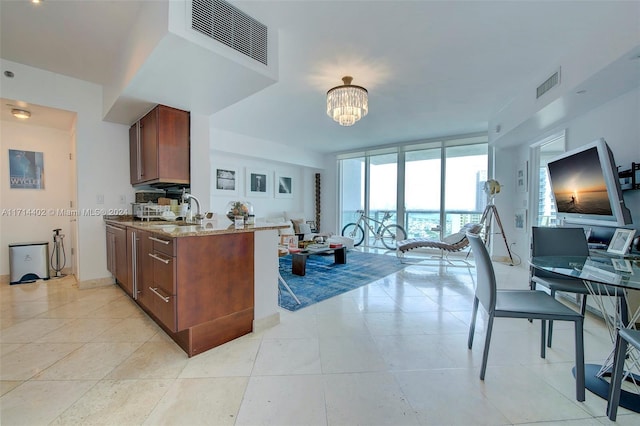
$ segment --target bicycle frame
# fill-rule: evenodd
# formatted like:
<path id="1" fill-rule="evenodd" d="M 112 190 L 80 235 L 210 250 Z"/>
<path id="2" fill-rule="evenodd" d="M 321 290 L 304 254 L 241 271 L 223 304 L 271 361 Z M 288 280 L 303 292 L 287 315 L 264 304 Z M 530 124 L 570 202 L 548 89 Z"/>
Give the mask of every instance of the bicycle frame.
<path id="1" fill-rule="evenodd" d="M 385 212 L 383 219 L 381 221 L 365 215 L 365 211 L 359 210 L 360 216 L 356 222 L 356 225 L 364 224 L 368 230 L 372 233 L 376 241 L 382 238 L 381 232 L 384 226 L 384 222 L 392 216 L 389 212 Z M 378 225 L 377 230 L 368 222 L 370 221 L 377 223 Z"/>

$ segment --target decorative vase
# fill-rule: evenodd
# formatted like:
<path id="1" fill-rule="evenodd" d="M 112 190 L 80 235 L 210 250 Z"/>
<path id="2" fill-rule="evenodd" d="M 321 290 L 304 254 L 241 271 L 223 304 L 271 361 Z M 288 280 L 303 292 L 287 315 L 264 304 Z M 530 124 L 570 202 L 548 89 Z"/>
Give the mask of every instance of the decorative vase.
<path id="1" fill-rule="evenodd" d="M 247 219 L 248 215 L 253 214 L 253 206 L 250 202 L 244 201 L 232 201 L 227 204 L 226 215 L 228 219 L 234 222 L 236 216 L 242 216 Z"/>

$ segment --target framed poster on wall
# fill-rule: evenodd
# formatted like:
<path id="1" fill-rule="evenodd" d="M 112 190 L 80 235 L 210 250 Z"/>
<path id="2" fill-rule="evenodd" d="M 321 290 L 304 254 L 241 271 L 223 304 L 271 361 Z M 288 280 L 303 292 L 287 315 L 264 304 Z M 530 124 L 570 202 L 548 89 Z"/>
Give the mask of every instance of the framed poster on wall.
<path id="1" fill-rule="evenodd" d="M 237 169 L 233 167 L 222 166 L 215 168 L 215 173 L 214 192 L 219 194 L 223 194 L 234 195 L 238 193 L 239 179 L 239 175 Z"/>
<path id="2" fill-rule="evenodd" d="M 9 176 L 11 189 L 44 189 L 44 173 L 43 152 L 37 152 L 9 149 Z"/>
<path id="3" fill-rule="evenodd" d="M 275 180 L 275 198 L 293 198 L 293 178 L 282 174 L 276 173 Z"/>
<path id="4" fill-rule="evenodd" d="M 271 194 L 271 189 L 272 185 L 271 181 L 270 176 L 272 176 L 269 172 L 262 170 L 256 170 L 246 169 L 246 196 L 265 197 Z"/>

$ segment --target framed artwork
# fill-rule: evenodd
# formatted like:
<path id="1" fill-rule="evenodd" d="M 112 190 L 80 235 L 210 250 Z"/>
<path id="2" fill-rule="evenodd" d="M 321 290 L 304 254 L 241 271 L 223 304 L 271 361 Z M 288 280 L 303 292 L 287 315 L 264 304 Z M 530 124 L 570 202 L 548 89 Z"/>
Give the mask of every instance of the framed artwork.
<path id="1" fill-rule="evenodd" d="M 11 189 L 44 189 L 44 173 L 43 152 L 37 152 L 9 149 L 9 177 Z"/>
<path id="2" fill-rule="evenodd" d="M 608 247 L 607 252 L 617 254 L 624 255 L 627 251 L 633 239 L 635 233 L 635 229 L 627 229 L 617 228 L 610 242 Z"/>
<path id="3" fill-rule="evenodd" d="M 625 259 L 611 259 L 614 269 L 617 271 L 633 273 L 633 271 L 632 266 L 630 261 Z"/>
<path id="4" fill-rule="evenodd" d="M 526 210 L 524 209 L 520 209 L 515 211 L 515 228 L 520 231 L 525 231 L 526 229 L 527 223 L 527 219 Z"/>
<path id="5" fill-rule="evenodd" d="M 214 179 L 215 179 L 213 187 L 215 193 L 222 194 L 235 195 L 238 193 L 239 181 L 239 174 L 236 168 L 232 167 L 223 166 L 215 168 Z"/>
<path id="6" fill-rule="evenodd" d="M 246 169 L 246 196 L 262 197 L 266 197 L 271 194 L 271 189 L 272 185 L 269 172 L 262 170 L 256 170 Z"/>
<path id="7" fill-rule="evenodd" d="M 293 198 L 293 178 L 282 174 L 276 173 L 275 178 L 275 198 Z"/>
<path id="8" fill-rule="evenodd" d="M 281 246 L 285 246 L 291 248 L 298 248 L 298 236 L 294 235 L 283 235 L 281 236 L 280 237 L 280 244 Z"/>
<path id="9" fill-rule="evenodd" d="M 520 165 L 516 171 L 516 187 L 518 192 L 527 192 L 528 188 L 528 162 L 524 162 L 524 163 Z"/>

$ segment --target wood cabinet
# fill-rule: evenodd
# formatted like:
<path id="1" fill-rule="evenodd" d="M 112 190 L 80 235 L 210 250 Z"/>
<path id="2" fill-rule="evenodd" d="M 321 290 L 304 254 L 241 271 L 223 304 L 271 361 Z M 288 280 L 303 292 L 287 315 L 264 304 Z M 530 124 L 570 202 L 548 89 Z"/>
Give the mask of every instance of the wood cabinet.
<path id="1" fill-rule="evenodd" d="M 253 232 L 181 237 L 173 238 L 157 232 L 142 230 L 134 226 L 123 227 L 107 224 L 107 264 L 116 277 L 124 271 L 124 277 L 116 279 L 120 286 L 138 303 L 190 357 L 248 333 L 253 330 L 254 310 L 254 236 Z"/>
<path id="2" fill-rule="evenodd" d="M 131 292 L 128 277 L 127 241 L 126 228 L 111 225 L 107 225 L 106 229 L 107 245 L 107 268 L 115 278 L 118 283 L 131 295 Z"/>
<path id="3" fill-rule="evenodd" d="M 149 184 L 190 184 L 190 112 L 180 110 L 166 106 L 158 105 L 132 126 L 129 131 L 130 179 L 132 185 Z"/>
<path id="4" fill-rule="evenodd" d="M 149 239 L 152 243 L 152 250 L 149 256 L 152 260 L 152 265 L 153 277 L 149 289 L 153 302 L 149 308 L 157 319 L 169 330 L 173 332 L 177 332 L 176 298 L 176 259 L 174 249 L 174 239 L 155 236 L 150 236 Z"/>
<path id="5" fill-rule="evenodd" d="M 152 246 L 148 236 L 152 235 L 148 232 L 133 228 L 127 228 L 127 273 L 131 291 L 129 295 L 141 305 L 147 307 L 151 306 L 152 299 L 152 295 L 148 289 L 153 277 L 151 259 L 148 254 L 152 251 Z"/>

